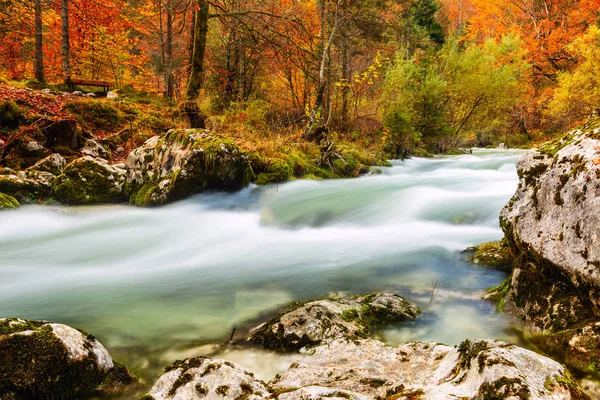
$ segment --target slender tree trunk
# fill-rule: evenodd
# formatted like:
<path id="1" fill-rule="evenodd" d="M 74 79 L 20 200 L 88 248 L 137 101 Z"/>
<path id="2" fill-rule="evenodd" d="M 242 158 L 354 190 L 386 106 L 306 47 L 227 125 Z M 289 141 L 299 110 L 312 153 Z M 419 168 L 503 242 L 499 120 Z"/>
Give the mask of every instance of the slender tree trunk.
<path id="1" fill-rule="evenodd" d="M 318 113 L 321 111 L 324 101 L 324 96 L 328 83 L 326 75 L 326 69 L 332 43 L 338 24 L 338 14 L 336 9 L 335 21 L 330 33 L 329 38 L 323 49 L 319 74 L 319 85 L 316 98 L 305 129 L 304 136 L 306 139 L 310 139 L 313 135 Z"/>
<path id="2" fill-rule="evenodd" d="M 186 91 L 185 101 L 182 108 L 187 117 L 192 128 L 205 128 L 205 118 L 201 114 L 198 105 L 198 100 L 203 83 L 204 61 L 206 48 L 209 14 L 209 3 L 205 0 L 198 0 L 198 10 L 196 11 L 194 29 L 194 41 L 190 75 Z"/>
<path id="3" fill-rule="evenodd" d="M 173 63 L 173 19 L 172 1 L 168 0 L 166 7 L 167 22 L 166 47 L 166 78 L 167 76 L 166 85 L 166 94 L 169 99 L 172 99 L 174 95 Z"/>
<path id="4" fill-rule="evenodd" d="M 163 0 L 158 0 L 157 5 L 158 3 L 159 19 L 159 32 L 161 55 L 161 62 L 163 78 L 163 86 L 162 90 L 163 96 L 166 96 L 166 89 L 168 77 L 167 76 L 166 54 L 165 47 L 164 29 L 163 10 Z"/>
<path id="5" fill-rule="evenodd" d="M 69 79 L 71 77 L 70 56 L 69 31 L 69 19 L 68 4 L 69 0 L 62 0 L 61 12 L 62 26 L 62 62 L 63 74 L 65 79 Z"/>
<path id="6" fill-rule="evenodd" d="M 35 50 L 34 73 L 36 81 L 41 83 L 45 83 L 44 65 L 43 58 L 43 39 L 42 14 L 42 7 L 41 0 L 35 0 L 34 5 L 35 38 Z"/>

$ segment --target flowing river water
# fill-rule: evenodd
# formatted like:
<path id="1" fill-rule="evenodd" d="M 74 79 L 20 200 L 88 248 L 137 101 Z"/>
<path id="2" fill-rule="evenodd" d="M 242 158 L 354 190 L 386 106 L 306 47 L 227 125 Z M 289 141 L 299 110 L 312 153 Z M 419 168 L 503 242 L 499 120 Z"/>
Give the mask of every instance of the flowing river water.
<path id="1" fill-rule="evenodd" d="M 123 206 L 82 207 L 26 206 L 17 211 L 0 213 L 0 316 L 51 320 L 82 328 L 98 337 L 114 357 L 145 378 L 148 385 L 168 363 L 177 358 L 212 353 L 210 344 L 226 342 L 234 326 L 295 300 L 305 300 L 340 291 L 359 294 L 374 291 L 396 292 L 422 308 L 424 314 L 416 321 L 386 328 L 380 335 L 389 344 L 418 340 L 457 344 L 467 338 L 495 338 L 517 343 L 518 337 L 509 320 L 496 312 L 493 306 L 479 299 L 486 288 L 499 284 L 507 274 L 467 263 L 464 248 L 502 238 L 497 215 L 515 191 L 518 182 L 515 166 L 521 151 L 476 150 L 472 155 L 398 161 L 378 174 L 350 180 L 298 181 L 264 187 L 253 186 L 234 194 L 205 194 L 163 208 L 145 209 Z M 294 357 L 257 350 L 230 350 L 216 355 L 241 363 L 266 381 L 288 366 Z"/>

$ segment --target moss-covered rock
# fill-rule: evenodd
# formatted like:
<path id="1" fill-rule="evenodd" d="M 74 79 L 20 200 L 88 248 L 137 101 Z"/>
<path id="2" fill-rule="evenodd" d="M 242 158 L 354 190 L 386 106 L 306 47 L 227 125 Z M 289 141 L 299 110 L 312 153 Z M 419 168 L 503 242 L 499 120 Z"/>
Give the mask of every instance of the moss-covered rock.
<path id="1" fill-rule="evenodd" d="M 532 336 L 531 340 L 539 349 L 561 361 L 580 376 L 588 375 L 596 379 L 600 379 L 600 322 L 592 322 L 590 323 L 585 323 L 569 329 L 552 333 L 548 333 Z"/>
<path id="2" fill-rule="evenodd" d="M 290 166 L 283 160 L 275 158 L 269 160 L 266 164 L 266 171 L 258 175 L 256 179 L 256 184 L 261 185 L 277 183 L 284 182 L 294 177 L 294 172 Z"/>
<path id="3" fill-rule="evenodd" d="M 262 345 L 267 348 L 286 351 L 295 350 L 308 346 L 314 346 L 338 339 L 355 339 L 368 337 L 372 333 L 373 329 L 388 323 L 399 322 L 416 318 L 421 312 L 419 308 L 409 303 L 403 298 L 394 294 L 374 293 L 368 295 L 320 300 L 304 303 L 293 303 L 272 319 L 252 330 L 248 341 Z"/>
<path id="4" fill-rule="evenodd" d="M 468 260 L 476 264 L 493 268 L 509 272 L 515 259 L 507 243 L 504 241 L 485 243 L 465 250 L 473 254 L 468 257 Z"/>
<path id="5" fill-rule="evenodd" d="M 13 197 L 22 203 L 28 203 L 46 199 L 50 196 L 53 181 L 55 176 L 51 174 L 39 171 L 33 171 L 29 172 L 21 171 L 5 175 L 0 175 L 0 192 L 4 193 Z"/>
<path id="6" fill-rule="evenodd" d="M 126 179 L 126 171 L 124 165 L 111 165 L 104 160 L 87 156 L 75 160 L 66 167 L 63 173 L 54 182 L 52 190 L 53 197 L 65 204 L 74 205 L 79 205 L 105 203 L 116 203 L 125 201 L 124 186 Z"/>
<path id="7" fill-rule="evenodd" d="M 32 321 L 10 318 L 0 318 L 0 399 L 67 399 L 84 398 L 91 395 L 116 392 L 135 381 L 135 377 L 121 365 L 115 362 L 105 348 L 95 338 L 69 326 L 42 321 Z"/>
<path id="8" fill-rule="evenodd" d="M 0 193 L 0 210 L 7 209 L 12 209 L 19 208 L 20 206 L 19 202 L 14 198 L 3 193 Z"/>
<path id="9" fill-rule="evenodd" d="M 246 153 L 230 140 L 205 130 L 183 129 L 175 129 L 170 131 L 163 137 L 152 137 L 141 147 L 130 153 L 127 159 L 128 174 L 126 191 L 131 203 L 140 206 L 148 206 L 159 205 L 183 199 L 206 190 L 238 190 L 248 185 L 254 174 Z"/>

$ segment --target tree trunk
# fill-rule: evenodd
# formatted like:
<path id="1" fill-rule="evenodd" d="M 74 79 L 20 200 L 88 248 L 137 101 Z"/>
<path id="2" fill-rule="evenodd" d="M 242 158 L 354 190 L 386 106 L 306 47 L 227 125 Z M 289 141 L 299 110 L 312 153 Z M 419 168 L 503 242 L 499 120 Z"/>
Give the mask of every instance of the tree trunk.
<path id="1" fill-rule="evenodd" d="M 314 105 L 311 112 L 303 135 L 305 139 L 311 140 L 315 131 L 317 119 L 317 117 L 323 106 L 324 100 L 324 96 L 328 83 L 326 75 L 326 70 L 330 52 L 330 50 L 338 25 L 338 10 L 336 9 L 334 25 L 331 30 L 329 38 L 322 51 L 319 75 L 319 85 L 317 90 L 317 94 Z"/>
<path id="2" fill-rule="evenodd" d="M 65 79 L 69 79 L 71 77 L 70 56 L 69 33 L 69 27 L 68 0 L 62 0 L 61 12 L 62 26 L 62 62 L 63 74 Z"/>
<path id="3" fill-rule="evenodd" d="M 209 3 L 205 0 L 198 0 L 198 9 L 196 12 L 194 20 L 194 39 L 192 59 L 189 79 L 186 91 L 185 100 L 182 107 L 184 113 L 185 113 L 192 128 L 205 128 L 205 118 L 200 112 L 198 105 L 198 100 L 203 83 L 204 61 L 206 48 L 209 14 Z"/>
<path id="4" fill-rule="evenodd" d="M 173 36 L 172 32 L 173 24 L 173 18 L 172 1 L 168 0 L 166 6 L 167 25 L 166 40 L 166 96 L 170 99 L 172 99 L 174 95 L 173 62 Z"/>
<path id="5" fill-rule="evenodd" d="M 45 83 L 45 79 L 43 57 L 43 38 L 42 33 L 43 29 L 42 24 L 42 7 L 41 0 L 35 0 L 34 9 L 35 33 L 35 50 L 34 73 L 36 81 L 41 83 Z"/>

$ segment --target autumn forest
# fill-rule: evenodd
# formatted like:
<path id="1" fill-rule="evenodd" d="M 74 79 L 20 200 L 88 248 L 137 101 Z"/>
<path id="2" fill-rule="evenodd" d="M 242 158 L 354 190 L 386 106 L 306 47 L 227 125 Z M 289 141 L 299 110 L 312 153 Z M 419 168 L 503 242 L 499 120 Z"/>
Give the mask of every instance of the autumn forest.
<path id="1" fill-rule="evenodd" d="M 596 107 L 600 93 L 597 84 L 600 52 L 599 0 L 365 0 L 320 0 L 215 1 L 187 0 L 61 0 L 3 0 L 0 12 L 0 75 L 4 80 L 62 84 L 67 76 L 110 81 L 115 88 L 126 88 L 163 97 L 171 104 L 180 104 L 182 110 L 201 115 L 226 115 L 229 120 L 248 120 L 270 130 L 292 125 L 310 135 L 320 127 L 342 134 L 383 142 L 389 155 L 400 156 L 426 151 L 436 153 L 468 145 L 484 146 L 505 141 L 519 147 L 580 122 Z"/>

